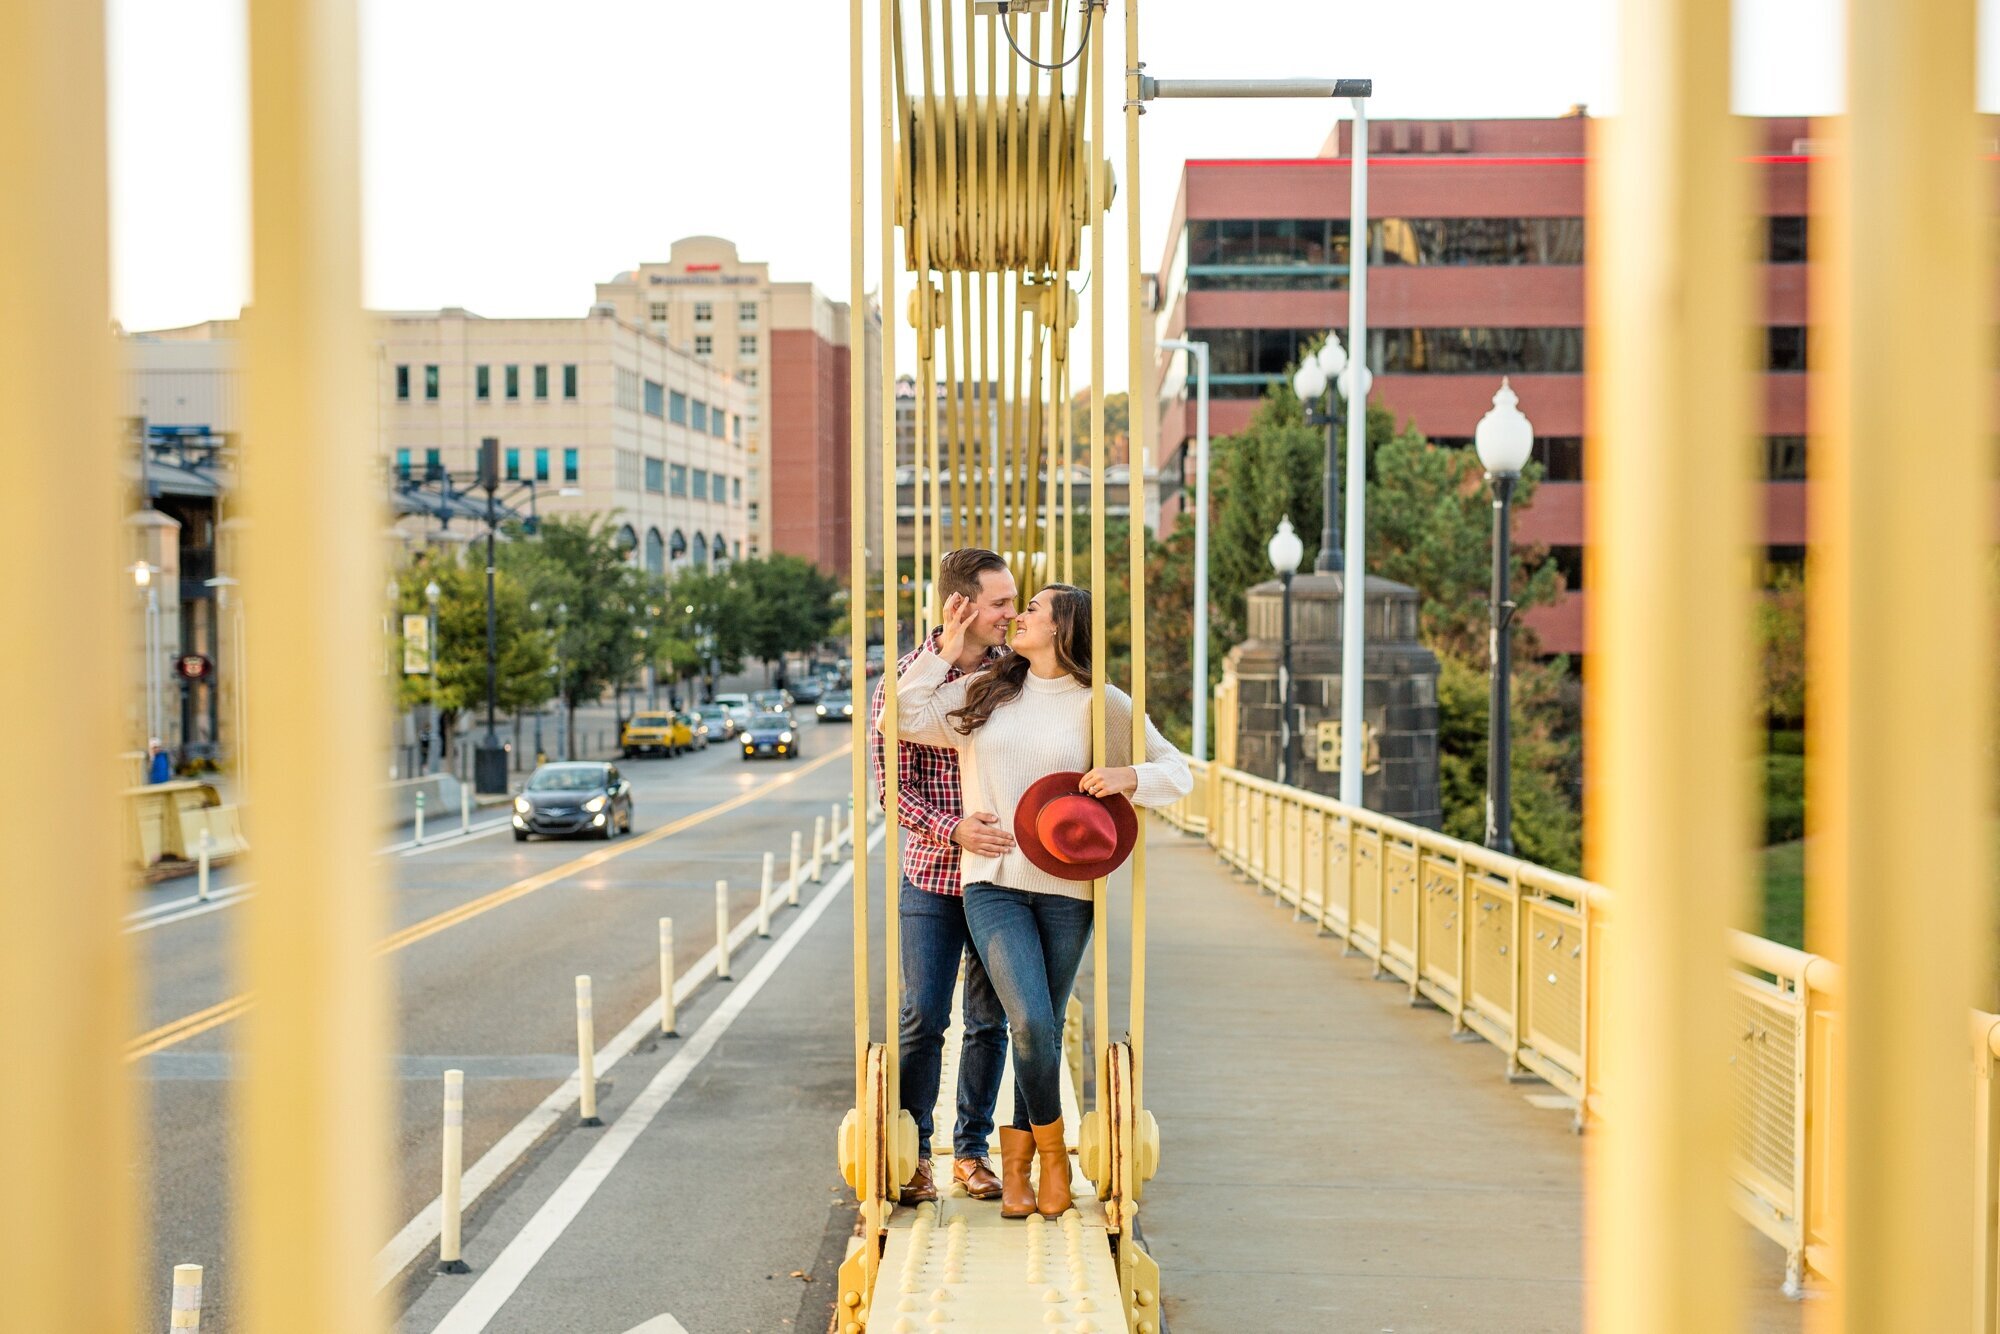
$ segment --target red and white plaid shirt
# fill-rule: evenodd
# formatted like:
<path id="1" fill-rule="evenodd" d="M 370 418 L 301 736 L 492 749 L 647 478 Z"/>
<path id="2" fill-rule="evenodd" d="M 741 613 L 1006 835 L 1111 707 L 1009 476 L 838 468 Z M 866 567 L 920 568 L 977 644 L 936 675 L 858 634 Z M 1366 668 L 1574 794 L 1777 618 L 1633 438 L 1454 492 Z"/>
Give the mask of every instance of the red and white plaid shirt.
<path id="1" fill-rule="evenodd" d="M 954 750 L 899 740 L 899 824 L 910 833 L 904 847 L 903 874 L 914 886 L 938 894 L 961 895 L 959 846 L 950 837 L 963 815 L 958 756 Z M 879 730 L 888 681 L 886 676 L 874 692 L 869 719 L 875 804 L 879 808 L 884 802 L 883 770 L 885 739 Z M 937 651 L 943 627 L 934 628 L 925 644 L 900 659 L 895 672 L 899 678 L 925 649 Z M 953 665 L 947 670 L 946 683 L 966 674 Z M 996 646 L 988 658 L 1003 656 L 1008 650 Z"/>

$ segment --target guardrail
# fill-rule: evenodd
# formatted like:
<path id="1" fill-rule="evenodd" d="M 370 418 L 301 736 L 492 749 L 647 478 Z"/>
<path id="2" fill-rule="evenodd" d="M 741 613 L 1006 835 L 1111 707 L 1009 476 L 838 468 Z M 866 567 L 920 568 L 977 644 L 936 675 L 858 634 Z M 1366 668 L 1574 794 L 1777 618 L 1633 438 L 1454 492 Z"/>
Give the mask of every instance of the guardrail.
<path id="1" fill-rule="evenodd" d="M 1604 1064 L 1602 1012 L 1613 894 L 1603 886 L 1321 796 L 1215 764 L 1195 762 L 1193 791 L 1158 813 L 1175 826 L 1203 836 L 1223 860 L 1374 963 L 1378 976 L 1394 977 L 1451 1017 L 1455 1030 L 1475 1032 L 1503 1051 L 1508 1075 L 1529 1071 L 1576 1100 L 1578 1130 L 1603 1114 Z M 1787 1251 L 1785 1291 L 1798 1296 L 1807 1277 L 1836 1278 L 1829 1191 L 1835 1152 L 1835 1058 L 1841 974 L 1832 961 L 1745 933 L 1731 932 L 1733 1201 L 1738 1213 Z M 1972 1127 L 1979 1150 L 1976 1238 L 1983 1330 L 2000 1330 L 2000 1103 L 1993 1093 L 2000 1056 L 2000 1014 L 1970 1013 L 1970 1054 L 1976 1076 Z"/>

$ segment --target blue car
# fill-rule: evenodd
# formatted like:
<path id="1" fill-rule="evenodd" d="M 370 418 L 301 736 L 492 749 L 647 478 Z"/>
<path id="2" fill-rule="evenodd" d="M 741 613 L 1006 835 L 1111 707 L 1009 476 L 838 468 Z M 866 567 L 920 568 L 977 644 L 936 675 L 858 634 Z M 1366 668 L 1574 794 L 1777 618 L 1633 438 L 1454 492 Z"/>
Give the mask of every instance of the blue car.
<path id="1" fill-rule="evenodd" d="M 796 726 L 790 714 L 782 711 L 765 711 L 754 715 L 741 734 L 742 753 L 745 762 L 763 756 L 789 759 L 798 757 L 800 740 Z"/>

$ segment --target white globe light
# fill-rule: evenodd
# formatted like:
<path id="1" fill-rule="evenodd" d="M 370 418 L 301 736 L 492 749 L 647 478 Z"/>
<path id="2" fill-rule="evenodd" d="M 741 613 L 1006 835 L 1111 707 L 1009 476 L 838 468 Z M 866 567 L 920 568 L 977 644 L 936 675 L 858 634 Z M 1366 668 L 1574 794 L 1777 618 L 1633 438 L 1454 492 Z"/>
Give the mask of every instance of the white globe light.
<path id="1" fill-rule="evenodd" d="M 1493 407 L 1478 423 L 1475 435 L 1476 450 L 1484 468 L 1491 476 L 1517 476 L 1528 459 L 1533 445 L 1532 423 L 1518 410 L 1518 397 L 1504 377 L 1503 382 L 1493 399 Z"/>
<path id="2" fill-rule="evenodd" d="M 1357 361 L 1348 364 L 1340 382 L 1343 397 L 1351 399 L 1356 396 L 1355 379 L 1359 377 L 1359 397 L 1365 401 L 1372 387 L 1372 373 L 1365 364 Z"/>
<path id="3" fill-rule="evenodd" d="M 1347 355 L 1337 335 L 1330 333 L 1317 354 L 1317 361 L 1320 369 L 1329 380 L 1337 382 L 1347 363 Z"/>
<path id="4" fill-rule="evenodd" d="M 1293 574 L 1298 568 L 1303 556 L 1302 542 L 1294 530 L 1288 516 L 1282 518 L 1278 529 L 1268 544 L 1268 554 L 1274 568 L 1281 576 Z"/>
<path id="5" fill-rule="evenodd" d="M 1324 394 L 1328 382 L 1327 378 L 1313 358 L 1309 357 L 1302 361 L 1294 375 L 1292 383 L 1296 394 L 1302 402 L 1310 403 Z"/>

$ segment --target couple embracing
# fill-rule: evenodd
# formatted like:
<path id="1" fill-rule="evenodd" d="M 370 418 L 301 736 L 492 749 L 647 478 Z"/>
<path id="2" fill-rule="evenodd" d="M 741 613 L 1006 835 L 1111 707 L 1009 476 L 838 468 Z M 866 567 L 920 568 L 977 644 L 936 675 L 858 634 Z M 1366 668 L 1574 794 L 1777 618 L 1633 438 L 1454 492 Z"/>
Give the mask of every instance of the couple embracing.
<path id="1" fill-rule="evenodd" d="M 900 903 L 903 1000 L 900 1023 L 901 1101 L 917 1122 L 922 1157 L 901 1198 L 906 1205 L 937 1198 L 929 1155 L 945 1028 L 961 959 L 965 972 L 953 1176 L 970 1197 L 1001 1200 L 1003 1217 L 1057 1216 L 1071 1205 L 1070 1171 L 1060 1093 L 1063 1012 L 1092 930 L 1091 882 L 1122 864 L 1138 835 L 1133 806 L 1168 805 L 1191 790 L 1191 774 L 1182 756 L 1145 720 L 1143 762 L 1133 764 L 1131 698 L 1106 683 L 1107 766 L 1091 767 L 1090 594 L 1066 584 L 1049 584 L 1019 609 L 1015 581 L 996 552 L 967 548 L 946 554 L 939 567 L 940 622 L 922 646 L 897 663 L 899 822 L 906 832 Z M 1000 1129 L 1001 1173 L 988 1164 L 988 1143 L 1010 1032 L 1015 1074 L 1012 1123 Z M 876 691 L 871 719 L 878 801 L 882 792 L 884 681 Z"/>

